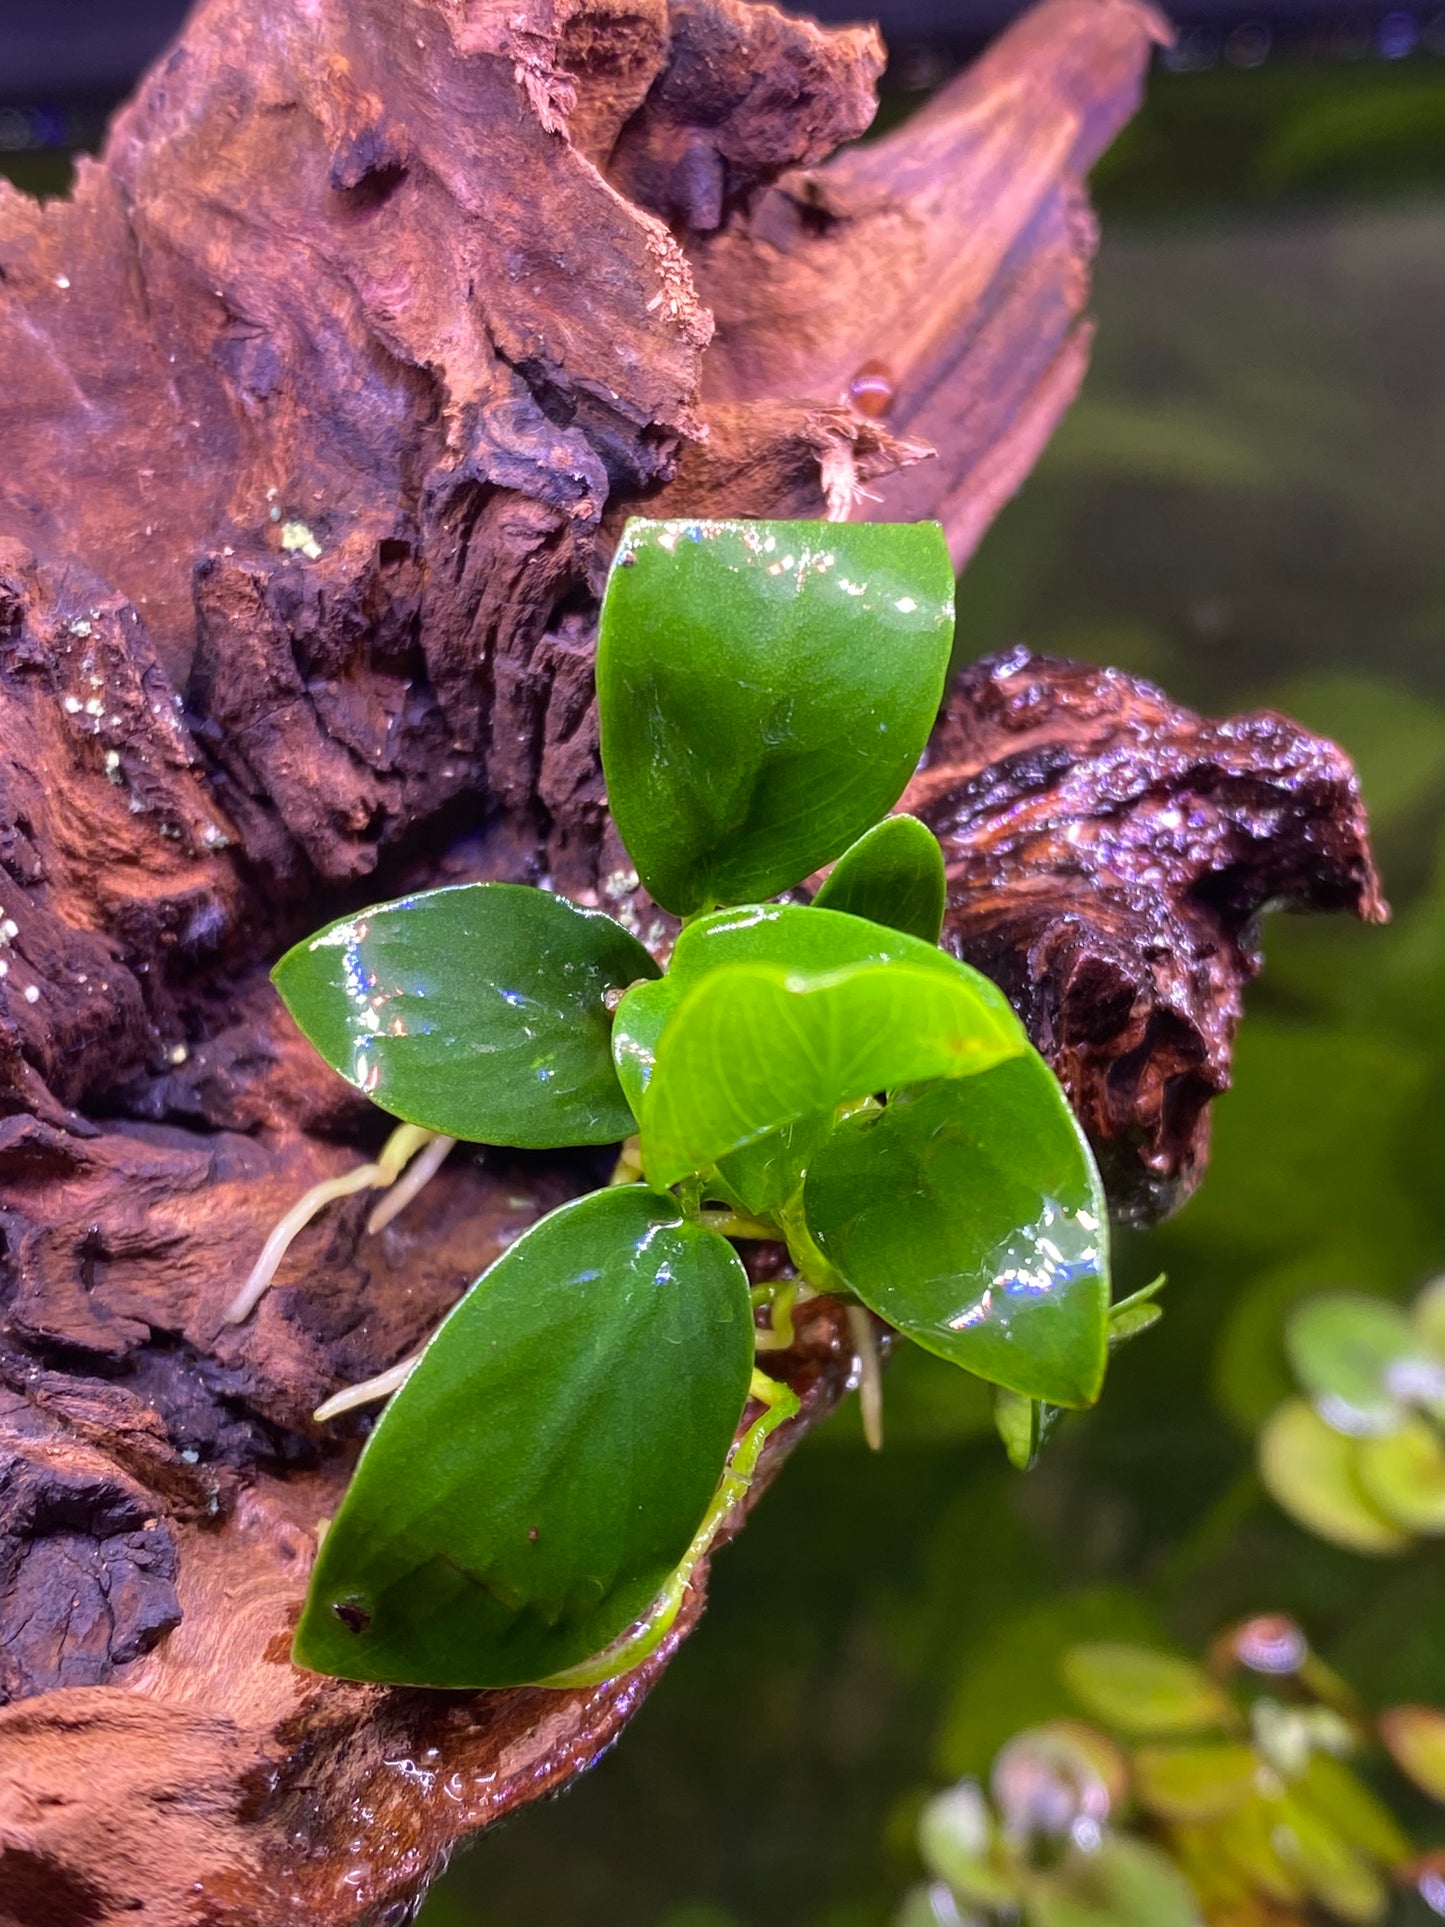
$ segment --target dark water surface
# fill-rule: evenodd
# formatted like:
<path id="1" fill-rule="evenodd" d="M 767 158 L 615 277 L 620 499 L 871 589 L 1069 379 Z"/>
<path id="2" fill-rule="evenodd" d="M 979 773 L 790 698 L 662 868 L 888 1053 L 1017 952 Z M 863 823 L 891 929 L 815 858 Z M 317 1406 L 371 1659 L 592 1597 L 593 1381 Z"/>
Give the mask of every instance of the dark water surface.
<path id="1" fill-rule="evenodd" d="M 1125 1243 L 1120 1292 L 1168 1269 L 1164 1323 L 1117 1358 L 1101 1409 L 1063 1427 L 1034 1475 L 1009 1472 L 979 1397 L 917 1352 L 889 1372 L 886 1452 L 868 1455 L 851 1408 L 809 1440 L 715 1574 L 708 1616 L 612 1757 L 559 1801 L 522 1815 L 461 1858 L 423 1915 L 436 1927 L 876 1927 L 913 1876 L 909 1824 L 921 1788 L 986 1763 L 1011 1730 L 1064 1709 L 1055 1656 L 1073 1638 L 1160 1634 L 1195 1646 L 1232 1615 L 1289 1609 L 1370 1698 L 1445 1698 L 1445 1557 L 1438 1546 L 1377 1563 L 1314 1542 L 1265 1500 L 1252 1470 L 1253 1431 L 1289 1388 L 1279 1340 L 1281 1311 L 1300 1294 L 1347 1285 L 1404 1297 L 1445 1264 L 1445 538 L 1445 61 L 1403 72 L 1230 75 L 1160 82 L 1142 125 L 1099 184 L 1106 230 L 1095 289 L 1100 335 L 1086 394 L 961 585 L 960 648 L 971 656 L 1017 641 L 1145 673 L 1214 714 L 1272 702 L 1339 739 L 1359 760 L 1396 921 L 1387 931 L 1275 918 L 1204 1192 L 1167 1229 Z"/>

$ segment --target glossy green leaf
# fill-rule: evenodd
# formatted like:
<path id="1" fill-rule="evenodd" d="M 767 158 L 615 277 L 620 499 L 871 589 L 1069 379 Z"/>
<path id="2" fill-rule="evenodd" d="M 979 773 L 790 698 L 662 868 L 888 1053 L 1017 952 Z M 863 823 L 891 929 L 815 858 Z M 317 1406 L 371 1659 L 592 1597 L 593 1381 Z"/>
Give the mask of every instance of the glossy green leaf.
<path id="1" fill-rule="evenodd" d="M 1407 1532 L 1431 1535 L 1445 1533 L 1445 1447 L 1435 1426 L 1421 1416 L 1410 1416 L 1396 1432 L 1359 1439 L 1355 1452 L 1355 1467 L 1363 1494 L 1390 1520 Z"/>
<path id="2" fill-rule="evenodd" d="M 594 1193 L 551 1213 L 520 1238 L 473 1286 L 433 1338 L 419 1364 L 383 1414 L 320 1550 L 295 1647 L 297 1663 L 345 1677 L 441 1687 L 480 1688 L 540 1680 L 597 1654 L 647 1610 L 680 1561 L 711 1502 L 745 1401 L 754 1354 L 747 1277 L 727 1241 L 683 1219 L 672 1200 L 635 1185 Z"/>
<path id="3" fill-rule="evenodd" d="M 1351 1551 L 1383 1556 L 1403 1550 L 1410 1541 L 1368 1498 L 1360 1482 L 1356 1463 L 1357 1443 L 1332 1429 L 1305 1400 L 1288 1400 L 1265 1425 L 1258 1442 L 1258 1464 L 1263 1483 L 1275 1501 L 1308 1530 Z"/>
<path id="4" fill-rule="evenodd" d="M 1107 1210 L 1093 1161 L 1061 1089 L 1038 1055 L 1031 1050 L 982 1075 L 898 1093 L 882 1113 L 845 1122 L 814 1157 L 803 1193 L 808 1222 L 820 1249 L 865 1305 L 926 1348 L 1014 1392 L 1068 1408 L 1088 1404 L 1098 1396 L 1105 1364 L 1109 1288 Z"/>
<path id="5" fill-rule="evenodd" d="M 1431 1706 L 1406 1705 L 1391 1709 L 1379 1716 L 1378 1727 L 1386 1748 L 1407 1777 L 1433 1800 L 1445 1805 L 1445 1711 Z"/>
<path id="6" fill-rule="evenodd" d="M 1028 1889 L 1025 1915 L 1030 1927 L 1204 1927 L 1199 1905 L 1188 1883 L 1158 1847 L 1126 1836 L 1110 1835 L 1092 1852 L 1070 1851 L 1056 1871 L 1035 1876 Z"/>
<path id="7" fill-rule="evenodd" d="M 938 525 L 632 520 L 623 532 L 604 598 L 596 660 L 602 758 L 611 813 L 644 883 L 658 903 L 679 914 L 773 896 L 832 860 L 890 809 L 913 772 L 941 700 L 953 629 L 953 569 Z"/>
<path id="8" fill-rule="evenodd" d="M 828 1109 L 797 1120 L 720 1159 L 707 1185 L 709 1193 L 718 1195 L 746 1216 L 765 1219 L 780 1213 L 799 1192 L 809 1164 L 834 1127 L 834 1112 Z"/>
<path id="9" fill-rule="evenodd" d="M 1147 1737 L 1198 1732 L 1231 1723 L 1233 1709 L 1219 1686 L 1197 1664 L 1164 1652 L 1144 1647 L 1103 1642 L 1073 1646 L 1064 1656 L 1060 1666 L 1068 1689 L 1091 1714 L 1124 1733 Z"/>
<path id="10" fill-rule="evenodd" d="M 1291 1367 L 1321 1416 L 1337 1430 L 1354 1436 L 1390 1430 L 1399 1422 L 1404 1402 L 1423 1388 L 1445 1386 L 1445 1371 L 1429 1357 L 1405 1311 L 1388 1301 L 1351 1294 L 1328 1294 L 1306 1301 L 1289 1317 L 1284 1338 Z"/>
<path id="11" fill-rule="evenodd" d="M 825 972 L 862 962 L 905 961 L 969 983 L 1006 1026 L 1014 1021 L 1008 1000 L 989 979 L 942 952 L 935 944 L 834 910 L 787 904 L 756 904 L 731 908 L 698 918 L 680 932 L 665 978 L 633 986 L 618 1006 L 613 1033 L 613 1049 L 621 1081 L 638 1115 L 666 1022 L 687 991 L 718 968 L 742 963 L 779 965 L 796 972 Z"/>
<path id="12" fill-rule="evenodd" d="M 636 1128 L 613 1066 L 607 993 L 659 973 L 647 950 L 610 918 L 539 889 L 493 882 L 440 889 L 367 909 L 323 929 L 285 954 L 272 976 L 295 1021 L 329 1064 L 385 1111 L 448 1136 L 498 1145 L 539 1148 L 613 1142 Z"/>
<path id="13" fill-rule="evenodd" d="M 892 960 L 809 974 L 765 965 L 732 965 L 716 970 L 690 988 L 665 1026 L 641 1113 L 644 1166 L 654 1184 L 669 1185 L 790 1122 L 894 1086 L 934 1077 L 961 1078 L 984 1071 L 1028 1049 L 1021 1025 L 991 985 L 985 995 L 973 973 Z"/>
<path id="14" fill-rule="evenodd" d="M 836 910 L 908 934 L 935 945 L 942 928 L 946 897 L 946 880 L 943 854 L 936 837 L 920 820 L 907 815 L 896 815 L 876 825 L 843 853 L 815 896 L 814 907 Z"/>
<path id="15" fill-rule="evenodd" d="M 1153 1745 L 1140 1748 L 1134 1757 L 1134 1788 L 1143 1808 L 1170 1822 L 1205 1822 L 1217 1819 L 1241 1806 L 1255 1791 L 1262 1764 L 1250 1746 L 1233 1742 L 1204 1742 L 1187 1745 Z"/>

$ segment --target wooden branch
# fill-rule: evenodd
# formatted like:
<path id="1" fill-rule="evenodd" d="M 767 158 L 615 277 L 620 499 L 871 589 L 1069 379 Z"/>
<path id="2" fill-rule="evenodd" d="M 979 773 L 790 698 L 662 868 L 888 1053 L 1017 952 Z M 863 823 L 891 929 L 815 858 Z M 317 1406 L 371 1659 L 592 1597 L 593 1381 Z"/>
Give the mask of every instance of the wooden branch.
<path id="1" fill-rule="evenodd" d="M 435 1695 L 362 1689 L 297 1673 L 286 1654 L 318 1521 L 336 1505 L 362 1428 L 311 1423 L 319 1398 L 406 1355 L 473 1274 L 541 1211 L 597 1180 L 593 1160 L 458 1156 L 418 1207 L 369 1240 L 358 1201 L 308 1231 L 253 1325 L 235 1332 L 219 1314 L 283 1206 L 376 1145 L 380 1121 L 301 1046 L 264 982 L 279 945 L 364 894 L 477 875 L 546 878 L 666 939 L 606 825 L 591 699 L 591 624 L 614 529 L 629 511 L 815 514 L 864 485 L 866 513 L 943 516 L 961 558 L 1026 470 L 1075 387 L 1087 350 L 1085 168 L 1132 106 L 1157 22 L 1133 0 L 1050 0 L 897 135 L 826 160 L 869 121 L 882 47 L 869 29 L 835 31 L 732 0 L 204 0 L 64 201 L 42 208 L 0 187 L 0 1260 L 0 1910 L 21 1927 L 110 1927 L 143 1911 L 159 1927 L 273 1927 L 399 1920 L 458 1836 L 568 1778 L 611 1742 L 668 1657 L 592 1693 Z M 819 1307 L 781 1368 L 806 1395 L 805 1423 L 838 1396 L 853 1361 L 838 1320 Z M 871 359 L 886 362 L 893 400 L 881 418 L 848 405 L 849 379 Z"/>

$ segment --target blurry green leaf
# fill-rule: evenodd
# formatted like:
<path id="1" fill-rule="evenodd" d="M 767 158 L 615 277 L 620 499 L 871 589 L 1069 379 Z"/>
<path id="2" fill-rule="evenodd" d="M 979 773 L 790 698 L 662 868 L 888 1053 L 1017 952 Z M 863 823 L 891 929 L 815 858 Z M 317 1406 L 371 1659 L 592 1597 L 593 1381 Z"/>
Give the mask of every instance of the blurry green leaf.
<path id="1" fill-rule="evenodd" d="M 995 1828 L 987 1803 L 977 1783 L 965 1781 L 927 1801 L 918 1824 L 918 1849 L 928 1871 L 944 1881 L 963 1904 L 996 1909 L 1016 1903 L 1019 1888 L 1013 1870 L 995 1854 Z"/>
<path id="2" fill-rule="evenodd" d="M 1108 1294 L 1108 1213 L 1091 1155 L 1056 1079 L 1032 1049 L 982 1076 L 899 1092 L 882 1112 L 845 1120 L 814 1157 L 803 1194 L 809 1226 L 824 1255 L 870 1309 L 926 1348 L 1017 1393 L 1069 1408 L 1095 1400 L 1103 1378 Z"/>
<path id="3" fill-rule="evenodd" d="M 746 1274 L 726 1240 L 684 1220 L 671 1199 L 634 1185 L 593 1193 L 553 1212 L 520 1237 L 473 1286 L 438 1330 L 409 1379 L 385 1409 L 320 1548 L 295 1646 L 296 1663 L 347 1678 L 453 1688 L 482 1688 L 537 1681 L 597 1654 L 648 1609 L 682 1558 L 714 1495 L 747 1393 L 753 1358 L 753 1327 Z"/>
<path id="4" fill-rule="evenodd" d="M 908 1890 L 892 1927 L 987 1927 L 981 1916 L 962 1913 L 950 1889 L 941 1881 L 927 1885 L 918 1885 Z"/>
<path id="5" fill-rule="evenodd" d="M 1025 1912 L 1029 1927 L 1204 1927 L 1198 1903 L 1188 1883 L 1158 1847 L 1124 1836 L 1110 1835 L 1093 1852 L 1070 1851 L 1056 1872 L 1035 1876 L 1029 1887 Z"/>
<path id="6" fill-rule="evenodd" d="M 1095 1717 L 1124 1733 L 1143 1736 L 1185 1734 L 1232 1723 L 1235 1716 L 1230 1702 L 1213 1680 L 1193 1662 L 1150 1648 L 1110 1643 L 1075 1645 L 1062 1657 L 1062 1675 L 1071 1693 Z"/>
<path id="7" fill-rule="evenodd" d="M 1281 1406 L 1267 1423 L 1258 1441 L 1258 1464 L 1263 1483 L 1274 1500 L 1308 1530 L 1354 1552 L 1383 1556 L 1406 1549 L 1410 1540 L 1369 1501 L 1358 1479 L 1355 1442 L 1334 1431 L 1304 1400 L 1292 1400 Z"/>
<path id="8" fill-rule="evenodd" d="M 954 975 L 908 962 L 862 963 L 808 975 L 774 966 L 729 965 L 695 983 L 666 1024 L 642 1110 L 642 1146 L 645 1169 L 654 1184 L 673 1183 L 793 1120 L 898 1085 L 933 1077 L 962 1078 L 982 1072 L 1029 1049 L 1018 1021 L 958 965 Z"/>
<path id="9" fill-rule="evenodd" d="M 1312 1751 L 1304 1774 L 1294 1789 L 1296 1800 L 1305 1803 L 1339 1838 L 1390 1868 L 1406 1860 L 1411 1852 L 1410 1842 L 1390 1812 L 1344 1761 L 1325 1751 Z"/>
<path id="10" fill-rule="evenodd" d="M 1282 1860 L 1277 1844 L 1283 1802 L 1277 1797 L 1261 1797 L 1251 1800 L 1214 1823 L 1211 1830 L 1215 1854 L 1243 1874 L 1251 1886 L 1282 1907 L 1292 1906 L 1303 1900 L 1307 1889 L 1299 1868 Z"/>
<path id="11" fill-rule="evenodd" d="M 1354 1463 L 1364 1494 L 1386 1517 L 1407 1532 L 1432 1535 L 1445 1532 L 1445 1447 L 1436 1428 L 1422 1417 L 1413 1416 L 1395 1433 L 1359 1440 Z"/>
<path id="12" fill-rule="evenodd" d="M 660 905 L 679 914 L 772 896 L 831 861 L 891 808 L 911 775 L 939 707 L 952 640 L 954 572 L 938 525 L 632 520 L 623 532 L 604 597 L 596 658 L 603 769 L 613 819 L 645 885 Z"/>
<path id="13" fill-rule="evenodd" d="M 1157 1618 L 1144 1598 L 1119 1586 L 1060 1593 L 1021 1609 L 1014 1605 L 986 1636 L 976 1639 L 953 1680 L 940 1729 L 937 1758 L 939 1771 L 950 1776 L 985 1773 L 1003 1744 L 1022 1726 L 1048 1722 L 1068 1711 L 1068 1697 L 1060 1672 L 1060 1656 L 1077 1641 L 1119 1637 L 1149 1640 L 1159 1636 Z"/>
<path id="14" fill-rule="evenodd" d="M 1380 1715 L 1378 1725 L 1382 1740 L 1399 1767 L 1419 1788 L 1437 1802 L 1445 1804 L 1445 1711 L 1431 1706 L 1407 1705 L 1394 1708 Z"/>
<path id="15" fill-rule="evenodd" d="M 1238 1281 L 1225 1305 L 1225 1322 L 1216 1349 L 1211 1376 L 1215 1400 L 1242 1434 L 1252 1439 L 1272 1413 L 1299 1389 L 1284 1350 L 1284 1333 L 1290 1312 L 1300 1303 L 1318 1295 L 1324 1282 L 1343 1277 L 1371 1282 L 1377 1277 L 1382 1287 L 1391 1282 L 1388 1261 L 1372 1273 L 1367 1252 L 1350 1241 L 1318 1248 L 1306 1248 L 1286 1261 Z"/>
<path id="16" fill-rule="evenodd" d="M 1237 1808 L 1254 1793 L 1261 1765 L 1250 1745 L 1228 1742 L 1174 1746 L 1146 1746 L 1139 1749 L 1133 1760 L 1135 1793 L 1140 1802 L 1150 1812 L 1167 1821 L 1210 1822 Z"/>
<path id="17" fill-rule="evenodd" d="M 1285 1328 L 1285 1347 L 1294 1372 L 1321 1416 L 1338 1430 L 1352 1436 L 1391 1430 L 1401 1421 L 1403 1400 L 1427 1377 L 1445 1381 L 1445 1371 L 1428 1358 L 1406 1313 L 1394 1303 L 1350 1294 L 1327 1294 L 1308 1300 L 1292 1313 Z"/>
<path id="18" fill-rule="evenodd" d="M 1418 1338 L 1432 1357 L 1439 1360 L 1445 1360 L 1445 1277 L 1438 1277 L 1420 1291 L 1411 1308 L 1411 1318 Z"/>
<path id="19" fill-rule="evenodd" d="M 606 993 L 659 973 L 647 951 L 613 920 L 537 888 L 493 882 L 440 889 L 371 908 L 329 925 L 285 954 L 272 976 L 294 1019 L 327 1062 L 385 1111 L 448 1136 L 507 1146 L 542 1148 L 617 1141 L 635 1128 L 613 1067 Z"/>
<path id="20" fill-rule="evenodd" d="M 1308 1891 L 1340 1920 L 1368 1927 L 1383 1919 L 1389 1903 L 1389 1891 L 1382 1877 L 1329 1824 L 1298 1799 L 1287 1797 L 1281 1806 L 1273 1840 L 1281 1861 L 1299 1877 Z"/>
<path id="21" fill-rule="evenodd" d="M 936 944 L 942 927 L 946 895 L 946 879 L 942 852 L 934 833 L 913 816 L 895 815 L 878 824 L 843 853 L 814 898 L 814 907 L 834 909 L 912 935 L 929 944 Z"/>

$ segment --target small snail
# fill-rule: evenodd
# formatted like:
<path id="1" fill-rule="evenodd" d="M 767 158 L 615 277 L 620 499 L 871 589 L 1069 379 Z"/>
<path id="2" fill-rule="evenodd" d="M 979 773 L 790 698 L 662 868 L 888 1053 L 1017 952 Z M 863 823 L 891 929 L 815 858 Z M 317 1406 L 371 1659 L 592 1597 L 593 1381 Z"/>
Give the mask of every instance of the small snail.
<path id="1" fill-rule="evenodd" d="M 856 412 L 872 419 L 880 418 L 888 412 L 895 398 L 895 381 L 892 372 L 880 359 L 869 359 L 862 364 L 851 378 L 847 386 L 846 399 Z"/>

